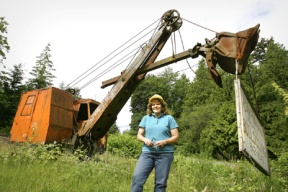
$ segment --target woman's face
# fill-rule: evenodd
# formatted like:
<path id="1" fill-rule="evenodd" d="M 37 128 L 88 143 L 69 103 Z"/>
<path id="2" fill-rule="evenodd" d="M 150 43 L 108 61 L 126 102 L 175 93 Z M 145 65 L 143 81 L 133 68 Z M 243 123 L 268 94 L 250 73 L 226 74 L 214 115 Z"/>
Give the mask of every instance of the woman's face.
<path id="1" fill-rule="evenodd" d="M 162 106 L 160 102 L 158 101 L 160 100 L 155 100 L 157 99 L 151 101 L 152 105 L 152 110 L 155 115 L 158 116 L 160 115 L 162 110 Z"/>

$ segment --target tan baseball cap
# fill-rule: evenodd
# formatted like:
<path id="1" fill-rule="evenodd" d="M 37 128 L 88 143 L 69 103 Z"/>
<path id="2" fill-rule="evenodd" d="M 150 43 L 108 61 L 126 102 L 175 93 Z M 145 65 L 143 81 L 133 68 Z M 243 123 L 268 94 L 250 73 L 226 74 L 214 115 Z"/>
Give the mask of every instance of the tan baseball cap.
<path id="1" fill-rule="evenodd" d="M 157 99 L 165 101 L 163 99 L 160 95 L 156 94 L 154 95 L 151 97 L 150 97 L 148 101 L 150 102 L 154 99 Z"/>

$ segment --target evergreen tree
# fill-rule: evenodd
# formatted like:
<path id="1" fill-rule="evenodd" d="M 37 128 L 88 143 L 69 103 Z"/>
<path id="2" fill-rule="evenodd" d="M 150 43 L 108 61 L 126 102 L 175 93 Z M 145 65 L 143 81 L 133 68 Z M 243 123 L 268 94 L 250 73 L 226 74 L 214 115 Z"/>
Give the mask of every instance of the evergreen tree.
<path id="1" fill-rule="evenodd" d="M 6 22 L 4 17 L 0 17 L 0 64 L 3 63 L 3 60 L 6 59 L 6 53 L 8 53 L 10 49 L 10 47 L 8 43 L 7 37 L 4 35 L 7 33 L 7 29 L 8 23 Z"/>
<path id="2" fill-rule="evenodd" d="M 273 38 L 269 38 L 271 39 L 262 40 L 264 45 L 266 45 L 265 49 L 265 53 L 263 57 L 259 63 L 257 72 L 254 79 L 255 83 L 256 94 L 256 98 L 258 106 L 258 113 L 260 117 L 261 122 L 265 129 L 267 144 L 270 150 L 278 155 L 280 155 L 287 150 L 288 146 L 288 134 L 287 130 L 288 124 L 287 118 L 285 115 L 285 102 L 283 102 L 283 97 L 272 84 L 276 83 L 281 89 L 287 90 L 288 86 L 287 82 L 288 76 L 287 72 L 288 68 L 288 57 L 287 50 L 280 44 L 274 42 Z"/>
<path id="3" fill-rule="evenodd" d="M 19 103 L 21 95 L 25 90 L 25 86 L 23 85 L 24 73 L 23 69 L 22 64 L 17 64 L 19 65 L 14 65 L 12 69 L 8 72 L 6 72 L 2 71 L 0 78 L 1 89 L 0 92 L 1 92 L 0 97 L 0 127 L 5 128 L 5 127 L 10 129 L 12 125 L 13 121 L 13 119 L 16 113 L 17 107 Z"/>
<path id="4" fill-rule="evenodd" d="M 275 81 L 279 86 L 285 89 L 288 89 L 288 80 L 287 82 L 288 76 L 288 72 L 287 74 L 288 68 L 288 59 L 287 61 L 288 56 L 288 52 L 282 44 L 276 43 L 275 43 L 273 38 L 267 40 L 267 51 L 264 57 L 264 60 L 260 63 L 263 74 L 263 76 L 269 78 L 269 80 Z"/>
<path id="5" fill-rule="evenodd" d="M 175 80 L 174 87 L 173 91 L 170 92 L 171 96 L 170 107 L 173 112 L 173 116 L 177 119 L 180 118 L 181 113 L 182 111 L 182 107 L 184 102 L 184 98 L 186 97 L 187 92 L 187 88 L 189 85 L 190 81 L 185 74 L 182 74 L 180 78 L 177 78 L 177 80 Z"/>
<path id="6" fill-rule="evenodd" d="M 35 65 L 30 73 L 33 77 L 34 78 L 30 78 L 27 85 L 29 90 L 45 88 L 53 85 L 53 79 L 56 77 L 51 73 L 54 71 L 55 71 L 53 64 L 53 63 L 51 60 L 50 47 L 50 43 L 48 43 L 44 50 L 40 55 L 40 56 L 35 57 L 37 58 L 36 65 Z"/>
<path id="7" fill-rule="evenodd" d="M 10 110 L 9 109 L 9 99 L 8 97 L 9 95 L 5 93 L 5 87 L 7 86 L 8 82 L 7 72 L 1 71 L 0 74 L 0 129 L 2 133 L 4 132 L 4 128 L 8 125 L 9 121 L 7 121 L 7 115 L 6 111 Z"/>
<path id="8" fill-rule="evenodd" d="M 25 90 L 25 86 L 23 83 L 24 77 L 24 73 L 23 66 L 21 63 L 17 65 L 14 65 L 12 70 L 8 73 L 8 78 L 6 79 L 9 81 L 4 84 L 4 90 L 7 95 L 9 95 L 9 101 L 11 102 L 11 106 L 15 111 L 17 107 L 20 100 L 21 95 Z"/>
<path id="9" fill-rule="evenodd" d="M 233 156 L 234 149 L 238 146 L 232 141 L 237 140 L 237 130 L 236 123 L 234 83 L 235 76 L 224 72 L 219 68 L 217 69 L 221 75 L 223 88 L 219 88 L 211 78 L 207 67 L 204 60 L 200 60 L 194 81 L 189 85 L 182 109 L 181 117 L 179 121 L 181 134 L 181 137 L 179 141 L 179 148 L 183 154 L 200 153 L 207 153 L 216 157 L 224 155 L 227 156 Z M 228 122 L 227 118 L 228 112 L 234 114 L 234 119 L 232 118 Z M 225 106 L 231 106 L 222 110 L 220 108 Z M 225 146 L 225 148 L 219 148 L 219 146 Z M 226 135 L 229 131 L 230 135 Z M 229 138 L 232 134 L 233 138 Z M 220 132 L 224 134 L 217 134 Z"/>
<path id="10" fill-rule="evenodd" d="M 181 117 L 178 122 L 179 126 L 180 136 L 177 149 L 181 154 L 186 155 L 196 154 L 204 151 L 205 153 L 205 148 L 201 146 L 204 142 L 201 143 L 201 137 L 203 130 L 208 129 L 209 129 L 210 124 L 212 119 L 216 116 L 218 109 L 217 105 L 212 103 L 213 104 L 209 104 L 200 106 L 194 106 L 192 110 L 188 112 L 186 110 L 181 113 Z M 205 147 L 209 148 L 210 147 L 206 145 Z M 209 151 L 213 151 L 212 149 Z M 185 104 L 184 105 L 186 108 Z"/>
<path id="11" fill-rule="evenodd" d="M 223 102 L 220 106 L 217 106 L 217 111 L 211 119 L 209 123 L 209 127 L 203 130 L 201 134 L 200 140 L 200 144 L 201 152 L 208 154 L 213 157 L 219 159 L 223 158 L 227 160 L 235 159 L 239 159 L 240 155 L 238 146 L 237 125 L 235 102 L 233 101 Z"/>

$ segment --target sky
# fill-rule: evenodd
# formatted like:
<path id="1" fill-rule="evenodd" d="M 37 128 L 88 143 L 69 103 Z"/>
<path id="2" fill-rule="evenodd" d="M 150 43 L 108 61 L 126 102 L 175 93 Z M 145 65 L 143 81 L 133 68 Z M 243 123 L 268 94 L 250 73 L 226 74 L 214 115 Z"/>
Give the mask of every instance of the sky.
<path id="1" fill-rule="evenodd" d="M 288 0 L 243 0 L 239 1 L 233 0 L 210 0 L 202 1 L 180 0 L 150 0 L 140 1 L 124 0 L 120 1 L 114 0 L 97 1 L 91 0 L 0 0 L 0 17 L 4 17 L 9 24 L 7 36 L 11 48 L 4 63 L 8 69 L 16 64 L 23 63 L 26 75 L 30 72 L 36 61 L 36 56 L 40 55 L 47 44 L 51 43 L 51 59 L 56 70 L 55 74 L 54 86 L 58 87 L 61 82 L 68 84 L 136 34 L 158 19 L 168 10 L 175 9 L 180 13 L 180 17 L 190 22 L 184 22 L 180 29 L 185 49 L 192 48 L 199 42 L 205 44 L 204 38 L 212 39 L 216 34 L 193 25 L 192 22 L 217 32 L 227 31 L 235 33 L 260 24 L 260 38 L 268 38 L 273 37 L 275 41 L 287 47 L 288 43 L 287 28 L 285 22 L 288 18 L 287 8 Z M 91 98 L 101 102 L 110 90 L 111 86 L 104 89 L 100 88 L 102 81 L 120 75 L 120 71 L 124 70 L 125 66 L 113 70 L 81 91 L 82 98 Z M 130 105 L 130 99 L 119 113 L 116 123 L 121 131 L 128 129 L 131 120 Z M 187 70 L 187 63 L 179 62 L 169 66 L 193 79 L 194 74 L 191 70 Z M 171 46 L 166 44 L 167 48 L 162 51 L 157 60 L 172 56 Z M 193 66 L 197 66 L 197 61 L 192 59 L 188 62 Z M 160 73 L 163 68 L 148 73 Z"/>

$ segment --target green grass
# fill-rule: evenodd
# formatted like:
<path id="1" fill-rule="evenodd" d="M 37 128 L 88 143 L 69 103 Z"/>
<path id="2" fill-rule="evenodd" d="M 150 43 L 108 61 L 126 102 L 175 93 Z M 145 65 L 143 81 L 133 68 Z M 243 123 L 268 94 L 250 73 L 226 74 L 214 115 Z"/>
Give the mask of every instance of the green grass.
<path id="1" fill-rule="evenodd" d="M 68 192 L 80 191 L 87 192 L 126 192 L 130 191 L 131 179 L 137 159 L 118 155 L 111 152 L 107 152 L 102 155 L 95 156 L 89 160 L 80 161 L 79 157 L 81 153 L 74 155 L 68 150 L 63 151 L 56 145 L 46 145 L 32 146 L 27 144 L 21 145 L 13 145 L 1 142 L 0 143 L 0 191 L 7 192 Z M 167 192 L 197 192 L 204 191 L 208 192 L 235 191 L 255 191 L 259 192 L 266 191 L 284 192 L 287 191 L 287 181 L 283 181 L 277 174 L 270 177 L 265 176 L 246 161 L 233 163 L 223 162 L 197 157 L 186 157 L 176 154 L 171 170 L 168 182 Z M 151 192 L 154 186 L 154 172 L 152 172 L 144 187 L 144 191 Z"/>

